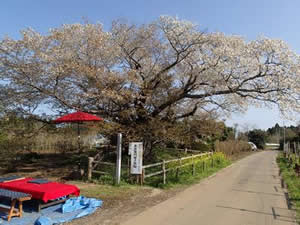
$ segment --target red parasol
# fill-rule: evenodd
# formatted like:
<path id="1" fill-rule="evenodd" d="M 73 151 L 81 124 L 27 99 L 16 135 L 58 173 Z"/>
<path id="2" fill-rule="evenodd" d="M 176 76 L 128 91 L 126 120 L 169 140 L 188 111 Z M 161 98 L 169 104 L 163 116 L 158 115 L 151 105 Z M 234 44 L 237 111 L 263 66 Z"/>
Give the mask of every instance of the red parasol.
<path id="1" fill-rule="evenodd" d="M 95 116 L 91 114 L 86 113 L 78 111 L 79 112 L 71 113 L 56 119 L 55 121 L 54 119 L 54 123 L 78 123 L 88 121 L 102 121 L 103 119 L 99 117 Z"/>
<path id="2" fill-rule="evenodd" d="M 78 140 L 79 152 L 80 150 L 80 134 L 79 123 L 84 122 L 98 121 L 102 121 L 103 119 L 99 117 L 95 116 L 91 114 L 86 113 L 78 111 L 78 112 L 71 113 L 64 116 L 60 117 L 53 121 L 55 123 L 77 123 L 78 125 Z"/>

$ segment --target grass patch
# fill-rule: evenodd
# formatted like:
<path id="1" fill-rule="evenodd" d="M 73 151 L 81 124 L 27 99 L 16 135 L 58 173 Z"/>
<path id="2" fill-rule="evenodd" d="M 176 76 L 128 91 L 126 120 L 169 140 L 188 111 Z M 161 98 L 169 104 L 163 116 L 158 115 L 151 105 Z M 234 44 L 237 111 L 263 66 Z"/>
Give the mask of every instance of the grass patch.
<path id="1" fill-rule="evenodd" d="M 125 184 L 125 183 L 119 186 L 114 186 L 110 185 L 102 184 L 87 183 L 78 181 L 72 181 L 74 182 L 69 182 L 79 187 L 81 192 L 80 194 L 87 197 L 97 198 L 103 200 L 106 205 L 110 205 L 119 202 L 117 201 L 125 200 L 139 193 L 147 191 L 150 191 L 150 189 L 135 185 L 131 185 Z"/>
<path id="2" fill-rule="evenodd" d="M 227 159 L 223 153 L 218 152 L 210 156 L 204 156 L 195 158 L 183 159 L 181 162 L 184 167 L 180 167 L 179 172 L 177 172 L 177 167 L 181 165 L 179 161 L 167 163 L 166 165 L 166 169 L 171 169 L 167 172 L 166 183 L 167 184 L 163 184 L 163 175 L 161 174 L 156 176 L 145 178 L 143 185 L 157 188 L 168 189 L 175 187 L 186 186 L 197 183 L 202 179 L 206 178 L 215 173 L 221 169 L 226 167 L 231 164 L 231 160 Z M 110 167 L 101 166 L 101 170 L 103 170 L 109 174 L 97 176 L 98 175 L 94 174 L 93 179 L 94 184 L 101 185 L 104 187 L 112 187 L 112 190 L 108 191 L 113 191 L 116 187 L 110 185 L 114 185 L 114 172 Z M 170 150 L 160 151 L 156 150 L 154 153 L 155 162 L 160 162 L 164 159 L 172 159 L 180 157 L 184 157 L 190 155 L 183 152 L 174 151 Z M 125 185 L 125 189 L 132 185 L 135 181 L 135 176 L 128 176 L 128 169 L 123 167 L 122 170 L 121 183 L 120 188 L 123 188 Z M 154 173 L 162 170 L 162 166 L 157 166 L 146 169 L 146 174 Z M 193 173 L 193 165 L 192 167 L 193 160 L 195 165 L 194 176 Z M 102 196 L 106 196 L 105 194 Z"/>
<path id="3" fill-rule="evenodd" d="M 195 161 L 195 175 L 192 174 L 193 168 L 192 170 L 192 165 L 188 165 L 179 169 L 178 177 L 176 169 L 167 172 L 166 184 L 163 184 L 162 179 L 162 175 L 160 175 L 148 178 L 145 179 L 145 184 L 153 187 L 162 188 L 166 189 L 181 186 L 185 186 L 197 183 L 202 179 L 210 176 L 226 166 L 230 165 L 230 161 L 226 159 L 222 153 L 214 154 L 213 159 L 210 157 L 203 158 Z M 177 164 L 173 164 L 174 167 L 178 166 Z"/>
<path id="4" fill-rule="evenodd" d="M 224 154 L 220 152 L 213 154 L 213 156 L 203 156 L 198 158 L 194 158 L 195 168 L 195 172 L 193 176 L 192 158 L 182 160 L 182 165 L 187 165 L 180 168 L 178 173 L 176 167 L 181 166 L 179 161 L 167 163 L 166 165 L 166 169 L 171 169 L 167 174 L 166 184 L 163 184 L 163 178 L 162 174 L 153 177 L 145 178 L 144 185 L 159 188 L 170 188 L 176 186 L 188 185 L 196 183 L 200 180 L 209 176 L 213 174 L 219 170 L 231 164 L 230 160 L 226 158 Z M 101 170 L 106 172 L 109 174 L 97 176 L 96 173 L 93 177 L 93 182 L 100 185 L 109 185 L 109 186 L 114 184 L 114 172 L 112 167 L 101 166 Z M 129 176 L 127 168 L 122 168 L 121 186 L 125 185 L 130 185 L 135 180 L 134 176 Z M 176 152 L 172 151 L 168 153 L 168 151 L 162 151 L 156 154 L 156 162 L 161 162 L 163 158 L 172 159 L 176 158 L 179 156 L 174 157 Z M 150 168 L 146 169 L 146 174 L 151 174 L 162 170 L 162 166 L 157 166 Z M 179 158 L 180 157 L 187 156 L 187 154 L 180 152 Z"/>
<path id="5" fill-rule="evenodd" d="M 175 159 L 182 157 L 184 157 L 192 155 L 190 152 L 185 153 L 184 151 L 180 151 L 175 149 L 163 148 L 157 148 L 153 149 L 153 155 L 151 159 L 147 161 L 144 162 L 147 164 L 152 164 L 150 163 L 160 162 L 164 160 L 168 160 Z"/>
<path id="6" fill-rule="evenodd" d="M 290 200 L 294 209 L 296 210 L 297 217 L 296 218 L 299 224 L 300 220 L 300 177 L 297 176 L 294 170 L 294 163 L 289 163 L 287 159 L 283 157 L 283 154 L 279 154 L 277 158 L 277 162 L 281 172 L 281 175 L 284 181 L 287 185 L 287 187 L 289 194 Z"/>

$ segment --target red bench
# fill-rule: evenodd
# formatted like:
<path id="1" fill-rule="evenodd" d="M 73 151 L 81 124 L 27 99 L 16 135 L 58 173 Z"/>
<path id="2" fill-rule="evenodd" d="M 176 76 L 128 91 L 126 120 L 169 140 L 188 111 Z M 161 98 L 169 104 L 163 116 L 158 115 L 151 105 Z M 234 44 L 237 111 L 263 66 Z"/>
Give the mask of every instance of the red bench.
<path id="1" fill-rule="evenodd" d="M 44 184 L 31 183 L 27 182 L 33 180 L 33 178 L 26 178 L 22 179 L 6 182 L 0 183 L 0 188 L 9 190 L 14 191 L 26 193 L 31 195 L 32 199 L 36 199 L 39 203 L 38 210 L 45 207 L 59 203 L 64 202 L 67 198 L 61 199 L 59 198 L 66 197 L 72 195 L 79 196 L 80 190 L 74 185 L 66 184 L 55 182 L 44 183 Z"/>

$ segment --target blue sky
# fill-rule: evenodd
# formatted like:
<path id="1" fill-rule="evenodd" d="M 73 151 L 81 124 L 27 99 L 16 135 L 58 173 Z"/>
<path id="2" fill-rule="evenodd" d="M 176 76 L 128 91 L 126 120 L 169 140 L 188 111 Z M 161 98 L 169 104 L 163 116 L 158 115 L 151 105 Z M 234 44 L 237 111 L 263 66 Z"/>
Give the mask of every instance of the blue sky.
<path id="1" fill-rule="evenodd" d="M 295 52 L 300 53 L 300 15 L 299 11 L 300 7 L 300 0 L 294 0 L 210 0 L 151 0 L 147 1 L 137 0 L 111 0 L 107 1 L 85 0 L 25 0 L 9 0 L 0 2 L 0 39 L 6 35 L 18 39 L 20 30 L 29 27 L 41 32 L 46 33 L 48 29 L 64 24 L 82 22 L 87 19 L 91 22 L 99 22 L 103 24 L 105 29 L 109 29 L 111 22 L 116 19 L 123 18 L 131 22 L 139 24 L 149 22 L 156 19 L 161 15 L 169 15 L 174 16 L 191 21 L 198 24 L 200 28 L 209 32 L 219 31 L 228 34 L 235 34 L 243 36 L 248 40 L 254 39 L 261 35 L 276 39 L 281 39 L 287 42 Z M 271 110 L 250 108 L 249 112 L 244 115 L 233 115 L 231 119 L 227 120 L 227 124 L 231 125 L 235 123 L 252 125 L 258 128 L 265 129 L 272 126 L 277 122 L 283 125 L 283 120 L 276 109 Z M 284 123 L 289 124 L 289 120 Z"/>

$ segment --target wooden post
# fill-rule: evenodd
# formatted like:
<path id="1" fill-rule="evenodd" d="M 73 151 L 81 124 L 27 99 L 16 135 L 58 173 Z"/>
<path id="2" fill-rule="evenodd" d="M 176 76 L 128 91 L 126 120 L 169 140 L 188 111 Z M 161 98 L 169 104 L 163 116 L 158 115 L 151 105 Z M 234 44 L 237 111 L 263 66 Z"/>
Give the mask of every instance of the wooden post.
<path id="1" fill-rule="evenodd" d="M 192 174 L 194 177 L 195 173 L 195 167 L 194 156 L 192 156 Z"/>
<path id="2" fill-rule="evenodd" d="M 142 170 L 142 174 L 138 175 L 139 179 L 139 182 L 141 186 L 143 185 L 144 181 L 144 176 L 145 170 L 144 167 Z"/>
<path id="3" fill-rule="evenodd" d="M 116 171 L 115 184 L 120 184 L 121 170 L 121 164 L 122 148 L 122 134 L 120 133 L 118 133 L 117 138 L 117 154 L 116 167 Z"/>
<path id="4" fill-rule="evenodd" d="M 142 186 L 144 184 L 145 170 L 143 167 L 142 172 Z"/>
<path id="5" fill-rule="evenodd" d="M 299 155 L 299 149 L 300 151 L 299 146 L 299 142 L 296 143 L 297 147 L 296 145 L 297 154 L 298 162 L 299 163 L 300 156 Z"/>
<path id="6" fill-rule="evenodd" d="M 179 176 L 179 171 L 182 164 L 181 157 L 179 160 L 179 166 L 177 168 L 176 173 L 176 177 L 178 180 Z"/>
<path id="7" fill-rule="evenodd" d="M 130 157 L 128 157 L 127 162 L 127 169 L 128 181 L 130 178 Z"/>
<path id="8" fill-rule="evenodd" d="M 88 171 L 87 172 L 88 176 L 88 180 L 91 180 L 92 178 L 93 163 L 94 159 L 93 157 L 88 157 Z"/>
<path id="9" fill-rule="evenodd" d="M 300 144 L 298 141 L 297 144 L 297 148 L 298 160 L 300 164 Z"/>
<path id="10" fill-rule="evenodd" d="M 136 179 L 136 184 L 140 183 L 139 182 L 139 174 L 137 174 L 135 175 Z"/>
<path id="11" fill-rule="evenodd" d="M 185 153 L 186 155 L 187 153 L 187 148 L 184 149 Z"/>
<path id="12" fill-rule="evenodd" d="M 166 171 L 165 164 L 165 160 L 163 160 L 162 168 L 163 174 L 163 184 L 166 184 Z"/>

